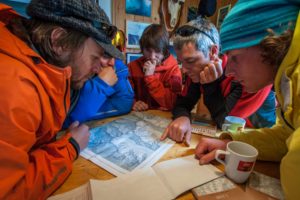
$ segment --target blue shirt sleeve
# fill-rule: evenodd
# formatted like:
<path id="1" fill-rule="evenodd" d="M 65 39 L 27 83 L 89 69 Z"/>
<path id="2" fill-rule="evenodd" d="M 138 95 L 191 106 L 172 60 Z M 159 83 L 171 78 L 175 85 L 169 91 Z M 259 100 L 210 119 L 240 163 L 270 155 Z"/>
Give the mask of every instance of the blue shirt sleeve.
<path id="1" fill-rule="evenodd" d="M 88 80 L 80 91 L 78 100 L 70 111 L 64 124 L 64 128 L 67 128 L 72 122 L 76 121 L 83 122 L 96 119 L 100 119 L 113 116 L 124 114 L 130 112 L 134 99 L 134 94 L 131 86 L 128 80 L 128 70 L 127 66 L 123 64 L 121 60 L 117 60 L 115 66 L 116 72 L 118 79 L 117 83 L 113 87 L 107 84 L 97 76 L 90 80 Z"/>

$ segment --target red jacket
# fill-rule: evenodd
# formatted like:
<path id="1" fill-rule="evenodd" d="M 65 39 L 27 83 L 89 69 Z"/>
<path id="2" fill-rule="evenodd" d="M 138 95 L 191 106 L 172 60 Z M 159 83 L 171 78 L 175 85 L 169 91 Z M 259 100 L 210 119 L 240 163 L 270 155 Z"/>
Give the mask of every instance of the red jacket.
<path id="1" fill-rule="evenodd" d="M 260 90 L 255 93 L 247 93 L 242 85 L 234 82 L 234 77 L 226 77 L 224 73 L 218 80 L 208 84 L 192 83 L 191 79 L 188 76 L 182 93 L 182 97 L 179 97 L 173 112 L 174 119 L 183 116 L 190 116 L 190 111 L 203 93 L 204 97 L 204 103 L 208 109 L 211 115 L 213 120 L 217 123 L 218 127 L 222 126 L 225 117 L 229 115 L 245 118 L 247 127 L 255 127 L 255 128 L 271 126 L 275 123 L 275 99 L 272 101 L 274 95 L 272 91 L 272 85 L 269 85 Z M 222 65 L 224 72 L 227 62 L 227 57 L 225 54 L 222 58 Z"/>
<path id="2" fill-rule="evenodd" d="M 156 67 L 154 74 L 150 76 L 145 76 L 142 70 L 144 64 L 147 60 L 143 56 L 136 60 L 128 64 L 128 66 L 130 73 L 130 80 L 135 93 L 135 99 L 136 101 L 140 100 L 148 104 L 149 109 L 171 110 L 175 104 L 177 95 L 181 93 L 182 85 L 182 78 L 180 69 L 176 60 L 171 54 L 160 65 Z"/>
<path id="3" fill-rule="evenodd" d="M 29 199 L 44 199 L 60 186 L 70 173 L 72 166 L 72 162 L 76 156 L 76 152 L 73 146 L 69 143 L 70 133 L 58 140 L 55 139 L 57 133 L 60 129 L 65 118 L 69 105 L 69 90 L 71 71 L 71 67 L 59 68 L 49 64 L 21 40 L 9 31 L 6 26 L 10 19 L 18 17 L 8 6 L 0 3 L 0 75 L 1 79 L 0 84 L 0 153 L 0 199 L 14 199 L 18 200 Z"/>

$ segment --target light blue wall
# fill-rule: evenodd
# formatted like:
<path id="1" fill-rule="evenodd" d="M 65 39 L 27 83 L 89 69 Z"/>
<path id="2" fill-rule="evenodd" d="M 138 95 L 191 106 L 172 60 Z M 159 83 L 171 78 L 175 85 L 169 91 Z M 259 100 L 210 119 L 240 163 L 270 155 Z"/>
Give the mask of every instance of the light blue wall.
<path id="1" fill-rule="evenodd" d="M 26 13 L 26 3 L 28 3 L 31 1 L 29 0 L 1 0 L 1 2 L 7 4 L 11 6 L 19 13 L 25 16 L 27 16 Z M 101 8 L 105 11 L 111 22 L 112 22 L 112 0 L 99 0 L 99 4 Z"/>
<path id="2" fill-rule="evenodd" d="M 110 0 L 99 0 L 99 4 L 100 6 L 105 12 L 109 18 L 110 22 L 112 22 L 112 1 Z"/>
<path id="3" fill-rule="evenodd" d="M 29 4 L 30 0 L 1 0 L 2 3 L 12 6 L 14 9 L 15 10 L 20 14 L 26 17 L 29 17 L 26 14 L 26 10 L 27 4 L 28 2 Z"/>
<path id="4" fill-rule="evenodd" d="M 28 3 L 31 1 L 29 0 L 9 0 L 15 2 Z"/>

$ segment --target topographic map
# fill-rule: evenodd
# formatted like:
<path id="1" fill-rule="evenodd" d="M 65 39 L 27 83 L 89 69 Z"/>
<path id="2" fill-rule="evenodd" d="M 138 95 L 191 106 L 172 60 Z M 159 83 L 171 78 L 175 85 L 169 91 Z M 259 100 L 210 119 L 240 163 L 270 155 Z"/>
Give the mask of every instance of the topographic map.
<path id="1" fill-rule="evenodd" d="M 113 174 L 117 176 L 133 171 L 133 170 L 151 166 L 170 148 L 171 148 L 174 142 L 168 139 L 162 142 L 159 139 L 165 129 L 170 122 L 170 120 L 150 114 L 139 112 L 133 112 L 133 113 L 117 119 L 111 122 L 94 128 L 90 130 L 91 135 L 88 146 L 85 150 L 81 152 L 81 155 Z"/>

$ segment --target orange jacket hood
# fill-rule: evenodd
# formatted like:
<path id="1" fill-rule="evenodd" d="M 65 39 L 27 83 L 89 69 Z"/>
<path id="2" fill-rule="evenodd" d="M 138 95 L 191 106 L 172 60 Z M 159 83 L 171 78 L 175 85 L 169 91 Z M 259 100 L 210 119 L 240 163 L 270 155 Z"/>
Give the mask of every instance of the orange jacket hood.
<path id="1" fill-rule="evenodd" d="M 7 25 L 15 18 L 20 17 L 10 7 L 0 3 L 0 74 L 1 78 L 0 85 L 0 127 L 2 131 L 0 133 L 0 189 L 1 187 L 0 199 L 44 199 L 48 196 L 63 183 L 70 173 L 72 168 L 72 162 L 77 155 L 75 149 L 69 141 L 71 134 L 69 133 L 61 138 L 56 140 L 56 134 L 60 130 L 68 109 L 70 98 L 69 99 L 71 67 L 59 68 L 49 64 L 33 50 L 28 45 L 7 29 Z"/>
<path id="2" fill-rule="evenodd" d="M 71 76 L 71 67 L 60 68 L 49 64 L 39 55 L 33 50 L 23 41 L 16 36 L 11 33 L 6 27 L 6 23 L 9 23 L 9 19 L 19 17 L 21 17 L 13 11 L 9 6 L 0 3 L 0 52 L 14 58 L 24 64 L 36 75 L 38 79 L 42 84 L 53 105 L 51 109 L 55 109 L 57 117 L 57 125 L 59 125 L 57 132 L 61 128 L 60 126 L 64 119 L 68 108 L 70 103 L 69 102 L 69 98 L 65 98 L 69 96 L 69 80 Z M 6 69 L 0 69 L 1 71 Z M 64 108 L 61 106 L 64 105 Z"/>

